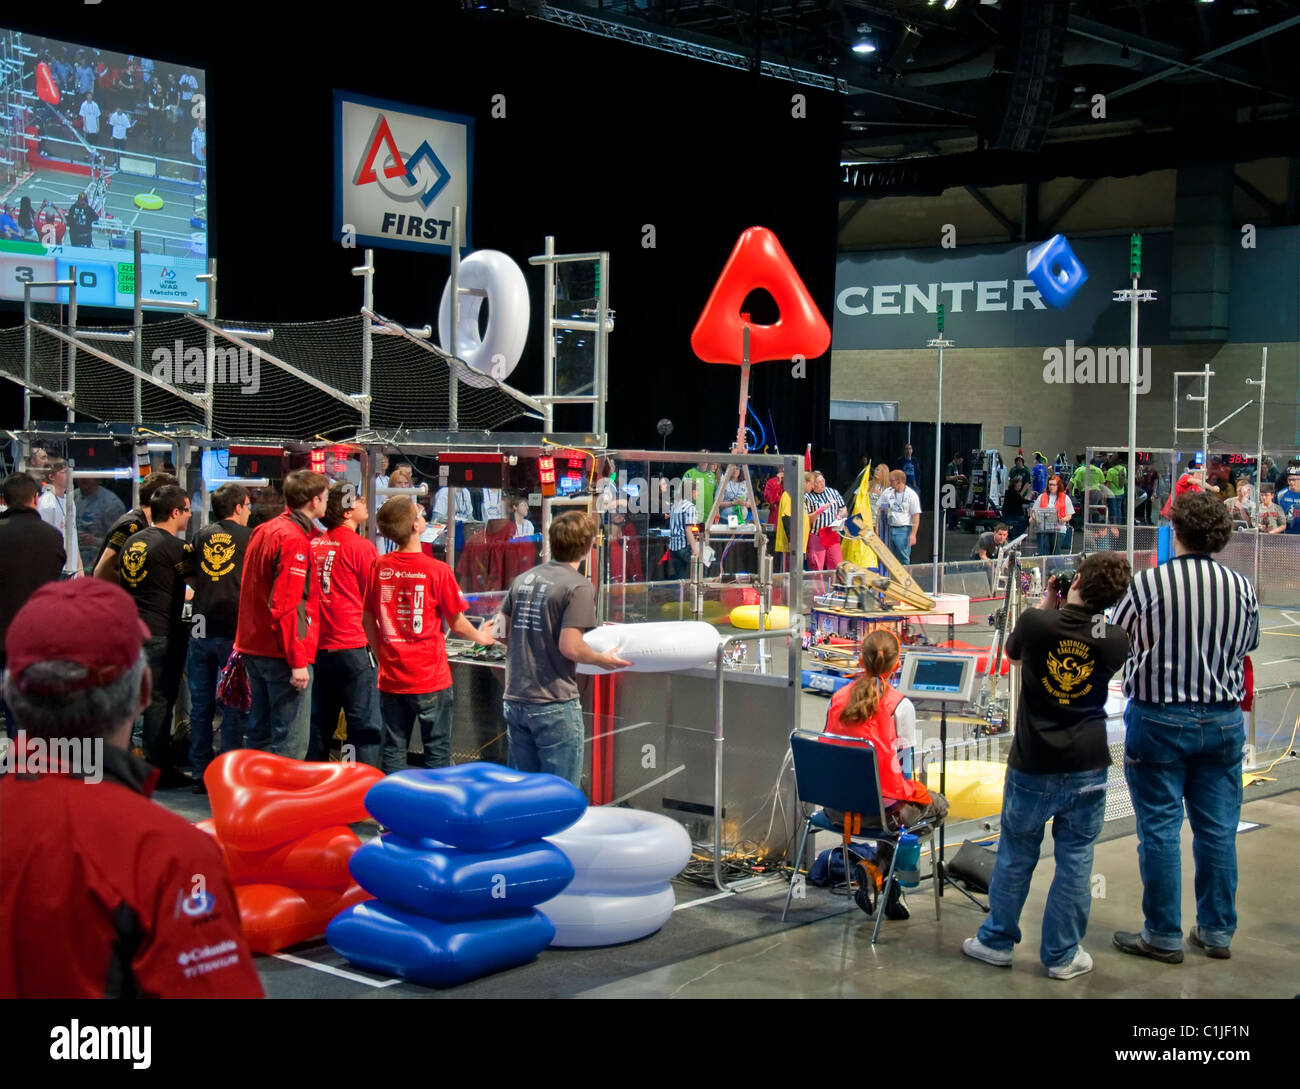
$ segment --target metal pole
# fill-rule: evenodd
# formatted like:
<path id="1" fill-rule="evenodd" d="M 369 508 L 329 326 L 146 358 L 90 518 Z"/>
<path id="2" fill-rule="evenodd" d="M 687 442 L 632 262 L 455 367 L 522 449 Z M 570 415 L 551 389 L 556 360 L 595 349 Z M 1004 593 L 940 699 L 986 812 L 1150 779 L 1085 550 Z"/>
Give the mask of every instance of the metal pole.
<path id="1" fill-rule="evenodd" d="M 546 260 L 545 265 L 547 270 L 544 283 L 544 306 L 543 310 L 545 322 L 544 346 L 544 433 L 551 434 L 554 429 L 554 407 L 551 400 L 555 392 L 554 374 L 555 364 L 554 320 L 557 266 L 553 260 Z M 544 256 L 549 259 L 555 256 L 555 236 L 545 236 Z"/>
<path id="2" fill-rule="evenodd" d="M 454 206 L 452 212 L 452 238 L 450 284 L 450 303 L 448 345 L 446 349 L 452 356 L 457 356 L 456 336 L 460 303 L 460 289 L 459 282 L 461 239 L 461 206 Z M 458 379 L 455 365 L 449 367 L 449 410 L 448 431 L 459 431 L 458 420 Z"/>
<path id="3" fill-rule="evenodd" d="M 942 447 L 941 434 L 942 412 L 943 352 L 943 344 L 938 345 L 938 367 L 936 416 L 934 510 L 932 568 L 932 592 L 937 593 L 939 588 L 940 550 L 940 522 L 943 517 L 942 502 Z"/>
<path id="4" fill-rule="evenodd" d="M 370 317 L 363 317 L 363 333 L 362 386 L 361 423 L 362 429 L 368 431 L 370 427 L 370 400 L 372 380 L 373 348 L 373 329 Z M 365 310 L 373 309 L 373 286 L 374 266 L 373 249 L 366 248 L 364 258 L 367 270 L 363 280 L 363 298 Z"/>
<path id="5" fill-rule="evenodd" d="M 24 373 L 25 383 L 23 391 L 23 428 L 24 434 L 20 464 L 26 464 L 30 455 L 30 446 L 27 434 L 30 430 L 31 422 L 31 397 L 30 386 L 32 379 L 33 354 L 32 333 L 31 285 L 28 281 L 24 286 Z"/>
<path id="6" fill-rule="evenodd" d="M 133 291 L 134 296 L 133 317 L 133 363 L 136 373 L 133 379 L 133 423 L 137 426 L 142 425 L 142 384 L 139 375 L 143 368 L 143 307 L 141 290 L 142 286 L 142 248 L 141 233 L 138 229 L 133 231 L 134 276 Z"/>
<path id="7" fill-rule="evenodd" d="M 733 452 L 739 454 L 745 452 L 745 419 L 746 415 L 751 364 L 750 359 L 750 327 L 747 320 L 742 329 L 742 356 L 740 376 L 739 415 L 739 420 L 735 446 Z"/>
<path id="8" fill-rule="evenodd" d="M 213 437 L 215 362 L 215 332 L 209 326 L 205 331 L 205 433 L 208 438 Z M 206 317 L 215 322 L 217 318 L 217 308 L 216 287 L 217 275 L 215 258 L 209 258 L 207 273 L 199 275 L 195 278 L 206 283 L 207 291 Z M 207 503 L 207 488 L 204 482 L 202 497 L 205 511 Z"/>
<path id="9" fill-rule="evenodd" d="M 606 414 L 608 391 L 608 344 L 609 330 L 608 286 L 609 252 L 601 252 L 598 264 L 599 286 L 597 294 L 597 330 L 595 339 L 596 387 L 593 392 L 599 398 L 593 407 L 596 426 L 594 430 L 600 442 L 606 442 Z"/>
<path id="10" fill-rule="evenodd" d="M 1202 460 L 1202 470 L 1207 490 L 1209 486 L 1208 471 L 1209 459 L 1209 395 L 1211 371 L 1208 362 L 1204 367 L 1205 372 L 1202 407 L 1202 442 L 1201 446 Z"/>
<path id="11" fill-rule="evenodd" d="M 69 346 L 68 381 L 68 390 L 73 402 L 66 407 L 66 420 L 70 423 L 75 422 L 75 405 L 77 348 L 75 342 L 77 319 L 77 271 L 75 265 L 70 265 L 67 279 L 71 281 L 69 288 L 69 330 L 75 341 Z M 70 483 L 67 494 L 71 495 L 72 488 Z"/>
<path id="12" fill-rule="evenodd" d="M 1131 570 L 1134 559 L 1136 454 L 1138 370 L 1139 366 L 1138 328 L 1139 324 L 1138 278 L 1134 276 L 1132 280 L 1132 296 L 1130 304 L 1129 392 L 1128 446 L 1127 513 L 1126 558 Z"/>
<path id="13" fill-rule="evenodd" d="M 1266 395 L 1267 359 L 1268 346 L 1262 346 L 1261 376 L 1258 382 L 1260 399 L 1257 441 L 1256 480 L 1256 496 L 1257 510 L 1260 497 L 1260 491 L 1263 481 L 1263 443 Z M 1255 585 L 1258 585 L 1260 553 L 1261 549 L 1259 530 L 1256 526 L 1253 571 Z M 1257 384 L 1248 378 L 1247 384 Z M 1252 713 L 1252 730 L 1253 728 L 1253 711 Z"/>

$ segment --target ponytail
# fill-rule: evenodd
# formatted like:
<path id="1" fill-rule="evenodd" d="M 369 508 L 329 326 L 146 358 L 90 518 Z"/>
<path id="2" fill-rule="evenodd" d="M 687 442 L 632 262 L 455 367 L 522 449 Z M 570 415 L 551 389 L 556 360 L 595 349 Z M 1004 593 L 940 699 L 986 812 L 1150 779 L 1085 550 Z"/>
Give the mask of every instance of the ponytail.
<path id="1" fill-rule="evenodd" d="M 844 709 L 840 715 L 840 720 L 845 723 L 865 722 L 873 717 L 879 705 L 883 688 L 899 657 L 899 642 L 891 632 L 879 630 L 869 634 L 863 643 L 860 663 L 864 672 L 854 683 Z"/>

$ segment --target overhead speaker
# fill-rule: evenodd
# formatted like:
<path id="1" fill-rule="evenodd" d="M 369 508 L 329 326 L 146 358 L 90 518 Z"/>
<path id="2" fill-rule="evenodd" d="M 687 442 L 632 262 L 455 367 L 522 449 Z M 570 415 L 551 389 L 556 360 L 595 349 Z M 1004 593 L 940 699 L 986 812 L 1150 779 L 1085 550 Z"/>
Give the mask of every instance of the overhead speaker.
<path id="1" fill-rule="evenodd" d="M 986 133 L 993 147 L 1031 152 L 1040 150 L 1055 110 L 1069 15 L 1069 0 L 1011 0 L 1003 5 L 1004 35 L 995 66 Z"/>

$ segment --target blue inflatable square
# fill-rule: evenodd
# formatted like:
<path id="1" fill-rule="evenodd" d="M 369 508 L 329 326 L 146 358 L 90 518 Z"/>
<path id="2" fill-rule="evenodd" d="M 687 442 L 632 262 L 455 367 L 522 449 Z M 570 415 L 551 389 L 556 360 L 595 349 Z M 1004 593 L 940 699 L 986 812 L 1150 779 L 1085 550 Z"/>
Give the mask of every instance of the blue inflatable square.
<path id="1" fill-rule="evenodd" d="M 490 763 L 482 762 L 437 769 L 410 769 L 389 776 L 371 788 L 364 799 L 367 810 L 383 827 L 413 839 L 429 839 L 473 851 L 485 851 L 557 833 L 575 823 L 587 809 L 586 796 L 569 782 L 549 774 L 519 772 Z"/>
<path id="2" fill-rule="evenodd" d="M 1057 234 L 1041 245 L 1028 250 L 1026 261 L 1027 273 L 1047 303 L 1056 308 L 1064 307 L 1088 278 L 1088 273 L 1072 250 L 1064 235 Z"/>
<path id="3" fill-rule="evenodd" d="M 554 925 L 535 908 L 489 919 L 443 923 L 403 912 L 376 901 L 366 901 L 343 911 L 329 923 L 325 940 L 350 963 L 370 971 L 395 975 L 428 986 L 451 986 L 533 960 L 555 937 Z"/>
<path id="4" fill-rule="evenodd" d="M 574 867 L 561 849 L 545 841 L 531 841 L 487 852 L 471 852 L 426 840 L 414 840 L 391 833 L 369 841 L 352 855 L 348 867 L 355 880 L 369 892 L 395 908 L 444 921 L 506 914 L 533 907 L 560 894 L 574 878 Z"/>

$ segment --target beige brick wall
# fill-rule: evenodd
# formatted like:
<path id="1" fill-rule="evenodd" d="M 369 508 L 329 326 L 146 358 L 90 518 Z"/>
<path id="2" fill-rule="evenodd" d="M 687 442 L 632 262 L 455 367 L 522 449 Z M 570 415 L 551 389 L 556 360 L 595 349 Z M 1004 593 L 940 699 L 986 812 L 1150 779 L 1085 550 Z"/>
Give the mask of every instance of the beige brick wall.
<path id="1" fill-rule="evenodd" d="M 1127 441 L 1128 391 L 1123 385 L 1048 385 L 1043 380 L 1043 348 L 946 350 L 944 354 L 944 420 L 983 424 L 985 445 L 1000 447 L 1004 426 L 1020 426 L 1025 450 L 1081 452 L 1087 444 L 1099 447 L 1123 445 Z M 1254 397 L 1256 402 L 1216 432 L 1223 441 L 1254 448 L 1258 424 L 1258 391 L 1244 380 L 1259 375 L 1260 345 L 1153 345 L 1151 391 L 1138 398 L 1138 444 L 1143 447 L 1164 447 L 1172 444 L 1173 371 L 1199 370 L 1208 362 L 1215 374 L 1211 384 L 1211 425 Z M 832 352 L 831 399 L 899 401 L 900 420 L 931 422 L 935 419 L 936 359 L 934 350 L 861 350 Z M 1300 395 L 1300 343 L 1270 344 L 1265 440 L 1267 449 L 1295 449 Z M 1181 426 L 1198 424 L 1199 404 L 1184 402 L 1178 413 Z M 1183 393 L 1194 389 L 1184 381 Z"/>

